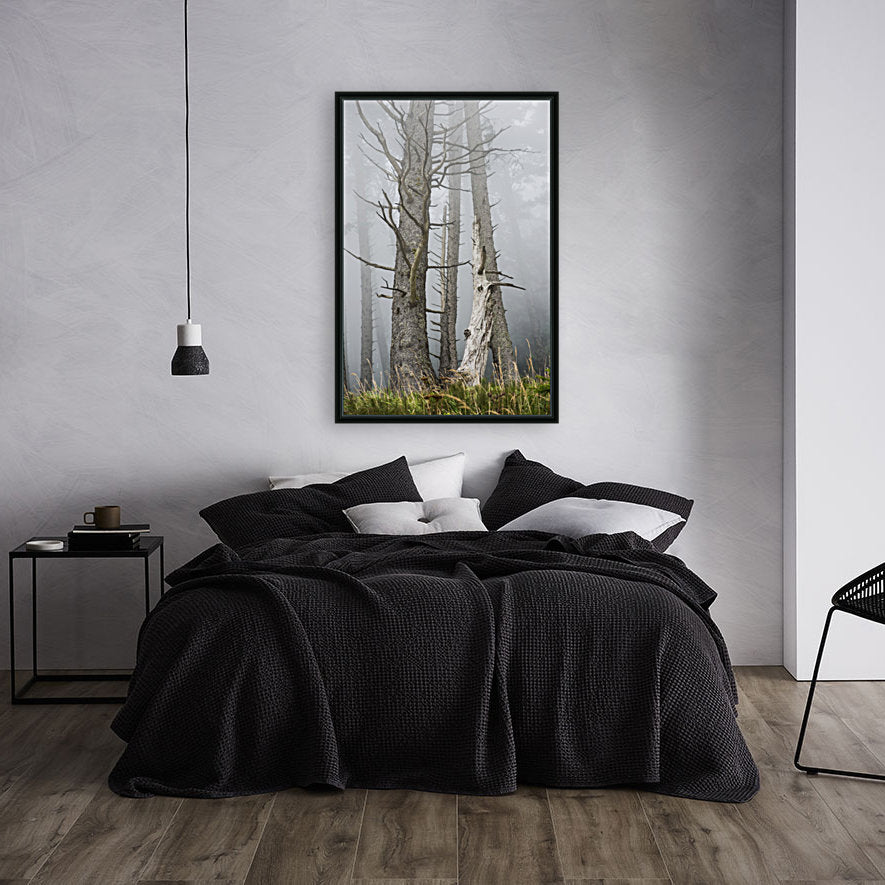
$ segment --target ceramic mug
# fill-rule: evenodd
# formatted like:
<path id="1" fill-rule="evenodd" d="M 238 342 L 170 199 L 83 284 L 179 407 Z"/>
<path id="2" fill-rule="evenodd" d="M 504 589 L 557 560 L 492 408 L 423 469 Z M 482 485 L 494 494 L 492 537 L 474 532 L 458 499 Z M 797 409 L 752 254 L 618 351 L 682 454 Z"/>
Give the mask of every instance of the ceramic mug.
<path id="1" fill-rule="evenodd" d="M 86 525 L 93 525 L 97 528 L 110 529 L 119 527 L 121 518 L 121 508 L 117 505 L 104 505 L 100 506 L 95 506 L 93 511 L 90 511 L 83 514 L 83 520 Z"/>

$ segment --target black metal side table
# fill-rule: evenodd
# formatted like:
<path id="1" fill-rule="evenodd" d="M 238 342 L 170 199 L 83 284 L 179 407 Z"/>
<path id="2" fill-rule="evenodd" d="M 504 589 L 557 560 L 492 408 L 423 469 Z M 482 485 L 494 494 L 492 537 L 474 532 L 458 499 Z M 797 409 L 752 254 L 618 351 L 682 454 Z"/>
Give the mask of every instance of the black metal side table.
<path id="1" fill-rule="evenodd" d="M 41 538 L 40 540 L 64 540 L 64 549 L 59 551 L 28 550 L 25 542 L 9 552 L 9 607 L 11 704 L 123 703 L 126 696 L 76 697 L 25 697 L 26 692 L 37 682 L 98 681 L 128 681 L 131 676 L 96 673 L 79 673 L 72 675 L 41 674 L 38 668 L 37 645 L 37 560 L 42 559 L 70 559 L 99 558 L 142 559 L 144 564 L 145 617 L 150 611 L 150 557 L 159 550 L 160 596 L 164 594 L 163 578 L 165 574 L 164 557 L 164 538 L 160 536 L 144 535 L 140 539 L 138 548 L 126 550 L 70 551 L 66 540 L 62 538 Z M 16 690 L 15 633 L 15 611 L 14 564 L 17 559 L 31 559 L 31 581 L 32 675 L 20 689 Z"/>

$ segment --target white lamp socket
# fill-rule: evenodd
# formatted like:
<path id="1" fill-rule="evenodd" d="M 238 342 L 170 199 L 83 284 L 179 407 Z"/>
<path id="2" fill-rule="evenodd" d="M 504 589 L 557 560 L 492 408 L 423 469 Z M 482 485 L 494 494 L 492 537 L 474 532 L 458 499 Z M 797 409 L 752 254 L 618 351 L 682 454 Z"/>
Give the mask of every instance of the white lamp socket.
<path id="1" fill-rule="evenodd" d="M 186 324 L 181 324 L 177 325 L 177 338 L 178 346 L 201 346 L 201 324 L 192 324 L 189 320 Z"/>

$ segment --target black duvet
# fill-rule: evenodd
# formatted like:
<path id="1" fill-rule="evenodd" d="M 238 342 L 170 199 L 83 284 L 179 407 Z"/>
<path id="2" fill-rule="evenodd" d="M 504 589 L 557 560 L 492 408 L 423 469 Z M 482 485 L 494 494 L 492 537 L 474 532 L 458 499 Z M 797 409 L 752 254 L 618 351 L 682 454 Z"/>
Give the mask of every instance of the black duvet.
<path id="1" fill-rule="evenodd" d="M 451 533 L 413 537 L 330 534 L 278 540 L 237 552 L 221 544 L 210 549 L 167 577 L 172 587 L 143 624 L 129 697 L 112 724 L 127 746 L 108 781 L 122 795 L 228 796 L 307 786 L 403 788 L 475 794 L 505 794 L 521 782 L 569 788 L 629 784 L 677 796 L 732 802 L 749 800 L 758 789 L 758 773 L 735 720 L 736 691 L 724 642 L 707 611 L 716 594 L 677 559 L 657 551 L 631 533 L 571 540 L 534 532 L 513 533 Z"/>

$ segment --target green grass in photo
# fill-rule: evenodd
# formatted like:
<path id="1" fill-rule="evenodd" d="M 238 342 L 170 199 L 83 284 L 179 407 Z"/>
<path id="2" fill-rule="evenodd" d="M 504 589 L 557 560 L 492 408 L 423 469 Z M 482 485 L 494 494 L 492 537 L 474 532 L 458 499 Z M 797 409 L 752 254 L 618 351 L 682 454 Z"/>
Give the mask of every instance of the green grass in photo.
<path id="1" fill-rule="evenodd" d="M 420 391 L 405 392 L 383 387 L 364 388 L 354 391 L 345 391 L 343 399 L 343 410 L 345 415 L 373 415 L 406 416 L 414 415 L 451 416 L 482 415 L 486 416 L 545 415 L 550 414 L 550 373 L 536 375 L 527 375 L 517 382 L 505 385 L 492 380 L 484 380 L 476 385 L 469 385 L 461 381 L 442 383 Z"/>

